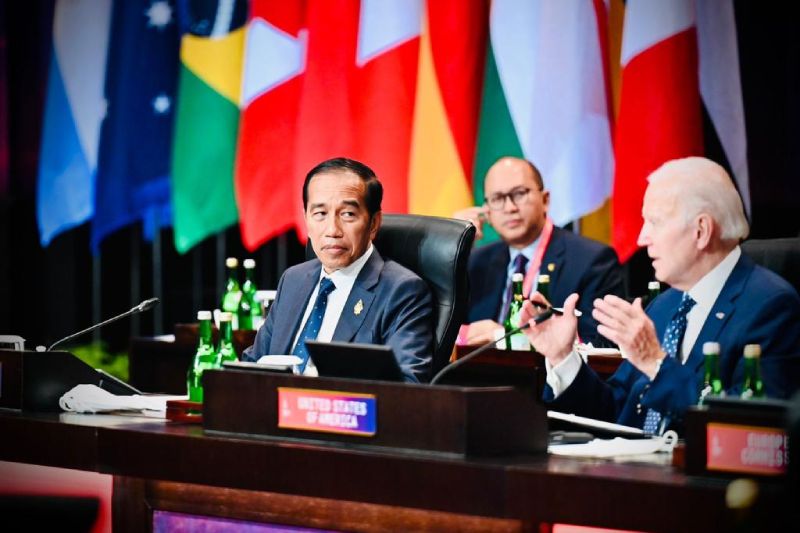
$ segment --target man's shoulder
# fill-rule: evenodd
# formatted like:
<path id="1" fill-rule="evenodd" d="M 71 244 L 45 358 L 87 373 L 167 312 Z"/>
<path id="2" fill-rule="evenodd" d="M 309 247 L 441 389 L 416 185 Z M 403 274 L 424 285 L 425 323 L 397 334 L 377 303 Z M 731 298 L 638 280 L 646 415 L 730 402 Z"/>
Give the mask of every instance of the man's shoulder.
<path id="1" fill-rule="evenodd" d="M 800 306 L 800 297 L 794 287 L 782 277 L 770 270 L 754 263 L 752 272 L 747 281 L 743 295 L 748 299 L 767 300 L 774 298 L 783 298 L 794 301 Z"/>
<path id="2" fill-rule="evenodd" d="M 470 264 L 484 264 L 490 258 L 496 257 L 499 254 L 508 253 L 508 246 L 502 239 L 491 243 L 481 245 L 472 249 L 470 255 Z"/>
<path id="3" fill-rule="evenodd" d="M 410 269 L 391 259 L 383 257 L 384 262 L 381 274 L 381 281 L 387 281 L 393 283 L 415 283 L 413 282 L 425 283 L 420 276 Z"/>
<path id="4" fill-rule="evenodd" d="M 294 265 L 286 269 L 281 277 L 286 281 L 293 281 L 304 278 L 315 271 L 319 272 L 321 268 L 321 264 L 319 260 L 315 258 L 296 265 Z"/>
<path id="5" fill-rule="evenodd" d="M 304 274 L 310 271 L 317 270 L 321 268 L 321 264 L 319 259 L 314 258 L 292 266 L 286 269 L 285 275 L 289 275 Z"/>

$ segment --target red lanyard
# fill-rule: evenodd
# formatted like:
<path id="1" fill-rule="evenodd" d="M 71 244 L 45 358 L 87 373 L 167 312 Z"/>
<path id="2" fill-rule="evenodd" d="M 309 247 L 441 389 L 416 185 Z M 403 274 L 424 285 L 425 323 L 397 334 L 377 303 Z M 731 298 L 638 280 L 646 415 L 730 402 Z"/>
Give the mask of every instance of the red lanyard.
<path id="1" fill-rule="evenodd" d="M 552 220 L 548 217 L 540 235 L 539 242 L 530 262 L 523 282 L 523 290 L 524 298 L 528 298 L 536 280 L 537 275 L 539 271 L 544 254 L 551 239 L 554 225 Z"/>

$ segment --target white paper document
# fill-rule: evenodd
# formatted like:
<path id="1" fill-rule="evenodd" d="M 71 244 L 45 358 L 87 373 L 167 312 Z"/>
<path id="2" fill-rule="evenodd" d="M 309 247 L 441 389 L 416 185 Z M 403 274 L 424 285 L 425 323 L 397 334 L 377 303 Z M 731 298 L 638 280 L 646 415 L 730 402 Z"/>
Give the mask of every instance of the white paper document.
<path id="1" fill-rule="evenodd" d="M 82 384 L 74 387 L 59 399 L 59 405 L 64 411 L 82 413 L 95 413 L 115 411 L 145 411 L 166 412 L 166 404 L 168 400 L 179 399 L 186 400 L 187 396 L 169 396 L 161 395 L 145 396 L 141 395 L 123 396 L 117 396 L 92 384 Z"/>
<path id="2" fill-rule="evenodd" d="M 616 434 L 623 436 L 644 436 L 644 431 L 639 428 L 612 423 L 590 418 L 578 416 L 573 414 L 568 414 L 555 411 L 547 411 L 548 418 L 563 421 L 587 428 L 593 428 Z"/>
<path id="3" fill-rule="evenodd" d="M 595 439 L 587 443 L 579 444 L 566 444 L 552 445 L 548 447 L 548 453 L 559 455 L 582 457 L 595 457 L 604 458 L 628 455 L 646 455 L 661 452 L 671 452 L 678 440 L 677 434 L 670 430 L 661 437 L 653 437 L 649 439 L 627 439 L 619 437 L 609 440 Z"/>

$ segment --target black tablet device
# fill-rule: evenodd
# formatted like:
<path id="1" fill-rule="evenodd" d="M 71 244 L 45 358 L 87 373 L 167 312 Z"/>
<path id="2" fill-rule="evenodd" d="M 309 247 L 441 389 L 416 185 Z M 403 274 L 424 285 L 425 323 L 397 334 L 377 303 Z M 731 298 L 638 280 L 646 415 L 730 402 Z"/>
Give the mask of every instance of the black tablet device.
<path id="1" fill-rule="evenodd" d="M 379 345 L 338 342 L 322 342 L 306 340 L 306 347 L 310 357 L 317 369 L 319 376 L 391 381 L 403 381 L 403 375 L 391 347 Z"/>

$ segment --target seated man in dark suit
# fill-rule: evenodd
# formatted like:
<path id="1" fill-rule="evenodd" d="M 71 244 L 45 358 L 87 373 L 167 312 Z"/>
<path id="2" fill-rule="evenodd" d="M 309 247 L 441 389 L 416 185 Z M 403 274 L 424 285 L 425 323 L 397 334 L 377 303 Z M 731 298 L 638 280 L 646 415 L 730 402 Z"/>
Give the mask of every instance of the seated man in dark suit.
<path id="1" fill-rule="evenodd" d="M 791 370 L 793 359 L 800 351 L 800 298 L 795 290 L 779 276 L 759 266 L 740 251 L 739 242 L 746 237 L 749 229 L 740 197 L 725 169 L 707 159 L 694 157 L 667 162 L 650 175 L 642 211 L 644 221 L 638 245 L 647 247 L 657 279 L 673 287 L 656 298 L 645 311 L 639 298 L 632 303 L 611 295 L 594 301 L 593 315 L 599 321 L 598 332 L 618 344 L 626 359 L 607 382 L 602 382 L 571 348 L 576 328 L 572 311 L 579 297 L 573 293 L 564 304 L 564 315 L 531 327 L 527 335 L 546 357 L 547 381 L 545 396 L 552 409 L 643 428 L 647 432 L 660 433 L 671 424 L 676 428 L 687 408 L 698 401 L 704 378 L 703 343 L 713 341 L 720 344 L 720 378 L 728 395 L 740 395 L 743 378 L 743 347 L 749 343 L 762 346 L 761 371 L 767 396 L 785 398 L 800 385 Z M 524 304 L 522 322 L 536 313 L 530 302 Z"/>
<path id="2" fill-rule="evenodd" d="M 583 314 L 578 326 L 580 337 L 585 342 L 598 342 L 596 323 L 591 316 L 591 300 L 608 294 L 623 295 L 623 286 L 621 269 L 614 249 L 554 226 L 548 216 L 549 195 L 537 168 L 527 160 L 504 156 L 488 170 L 484 184 L 485 205 L 459 211 L 454 217 L 472 221 L 478 230 L 477 239 L 482 237 L 482 223 L 487 220 L 503 240 L 474 249 L 469 259 L 470 303 L 467 320 L 470 326 L 461 330 L 458 341 L 476 344 L 491 341 L 505 318 L 509 300 L 512 275 L 517 272 L 525 273 L 524 293 L 526 297 L 537 288 L 538 274 L 548 274 L 550 278 L 550 299 L 557 307 L 573 292 L 580 293 L 587 303 L 581 306 Z"/>
<path id="3" fill-rule="evenodd" d="M 432 300 L 428 286 L 414 273 L 393 261 L 383 259 L 372 244 L 382 221 L 381 205 L 383 190 L 373 171 L 361 162 L 338 157 L 319 164 L 306 175 L 303 190 L 306 227 L 317 258 L 289 268 L 280 279 L 275 300 L 262 327 L 258 331 L 254 345 L 245 350 L 242 360 L 254 361 L 267 354 L 296 354 L 303 360 L 301 371 L 308 373 L 305 339 L 378 344 L 391 346 L 407 381 L 413 382 L 429 380 L 433 338 Z"/>

